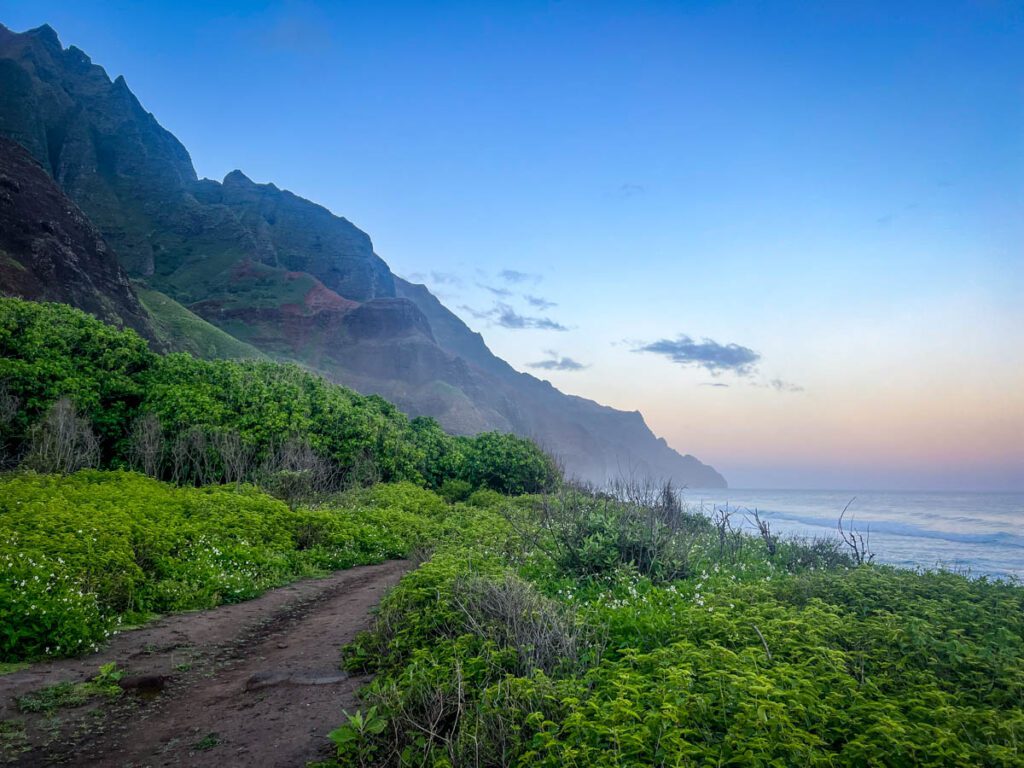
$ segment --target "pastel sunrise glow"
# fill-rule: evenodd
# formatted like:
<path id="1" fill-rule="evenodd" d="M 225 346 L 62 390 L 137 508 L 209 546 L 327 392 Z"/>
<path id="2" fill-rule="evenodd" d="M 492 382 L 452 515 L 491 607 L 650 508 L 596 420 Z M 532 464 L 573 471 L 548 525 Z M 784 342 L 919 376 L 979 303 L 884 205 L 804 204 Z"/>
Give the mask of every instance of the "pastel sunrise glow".
<path id="1" fill-rule="evenodd" d="M 218 179 L 234 168 L 322 203 L 372 235 L 375 249 L 403 278 L 424 283 L 506 360 L 563 390 L 643 415 L 655 433 L 720 470 L 732 486 L 991 490 L 1024 488 L 1024 59 L 1024 9 L 1014 2 L 890 3 L 627 3 L 409 4 L 401 13 L 372 4 L 151 3 L 127 13 L 107 3 L 0 2 L 5 23 L 18 30 L 50 22 L 66 40 L 96 54 L 112 77 L 123 72 L 145 106 L 188 147 L 199 175 Z"/>

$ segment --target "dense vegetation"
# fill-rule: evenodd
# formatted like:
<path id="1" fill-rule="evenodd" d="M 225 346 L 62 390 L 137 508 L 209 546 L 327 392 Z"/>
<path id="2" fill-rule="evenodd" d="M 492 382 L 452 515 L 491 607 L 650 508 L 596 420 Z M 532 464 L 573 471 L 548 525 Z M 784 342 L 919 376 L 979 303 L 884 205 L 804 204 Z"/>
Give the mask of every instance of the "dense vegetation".
<path id="1" fill-rule="evenodd" d="M 246 599 L 297 577 L 400 557 L 438 536 L 444 504 L 435 494 L 406 483 L 344 493 L 328 509 L 292 508 L 250 486 L 178 487 L 133 473 L 84 470 L 70 476 L 14 474 L 0 480 L 0 662 L 72 654 L 96 647 L 123 622 L 134 623 L 150 614 L 204 607 Z"/>
<path id="2" fill-rule="evenodd" d="M 362 396 L 294 366 L 260 361 L 198 360 L 186 354 L 155 355 L 133 331 L 119 331 L 67 306 L 0 299 L 0 447 L 9 465 L 22 462 L 39 471 L 69 470 L 91 466 L 138 469 L 155 477 L 193 485 L 247 481 L 278 489 L 288 499 L 375 481 L 410 481 L 437 488 L 452 479 L 504 492 L 533 492 L 553 486 L 558 474 L 551 460 L 529 441 L 506 434 L 486 434 L 474 438 L 450 436 L 428 417 L 411 420 L 378 396 Z"/>
<path id="3" fill-rule="evenodd" d="M 1024 765 L 1024 590 L 1013 585 L 941 573 L 919 573 L 872 565 L 854 566 L 855 555 L 829 542 L 784 542 L 739 534 L 721 517 L 716 525 L 656 496 L 625 502 L 571 491 L 552 497 L 499 502 L 493 522 L 440 549 L 385 599 L 377 626 L 347 650 L 348 665 L 378 673 L 365 693 L 368 708 L 334 732 L 341 765 L 476 766 L 876 765 L 1001 766 Z"/>
<path id="4" fill-rule="evenodd" d="M 10 472 L 0 477 L 0 663 L 95 649 L 117 627 L 156 613 L 238 601 L 300 576 L 416 553 L 427 559 L 384 599 L 375 626 L 344 651 L 344 664 L 377 675 L 364 692 L 365 705 L 332 732 L 339 766 L 553 766 L 1024 765 L 1024 591 L 1018 585 L 874 566 L 855 531 L 836 541 L 782 541 L 763 520 L 756 537 L 739 532 L 724 510 L 709 518 L 689 511 L 673 488 L 628 481 L 601 492 L 561 482 L 550 460 L 531 443 L 504 435 L 449 437 L 430 419 L 409 419 L 380 398 L 360 396 L 292 366 L 153 355 L 136 335 L 114 330 L 66 307 L 3 300 L 0 304 L 0 432 Z"/>

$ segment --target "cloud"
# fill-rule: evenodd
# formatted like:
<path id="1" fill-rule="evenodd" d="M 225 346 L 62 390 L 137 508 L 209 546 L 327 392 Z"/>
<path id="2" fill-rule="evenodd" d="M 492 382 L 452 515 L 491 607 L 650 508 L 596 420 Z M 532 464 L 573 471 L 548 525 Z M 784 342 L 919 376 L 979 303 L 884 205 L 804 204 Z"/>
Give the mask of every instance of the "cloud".
<path id="1" fill-rule="evenodd" d="M 462 280 L 460 276 L 454 273 L 438 271 L 430 271 L 430 279 L 436 284 L 444 284 L 456 286 L 462 286 Z"/>
<path id="2" fill-rule="evenodd" d="M 509 305 L 499 303 L 494 310 L 497 324 L 505 328 L 518 330 L 523 329 L 529 329 L 563 331 L 568 331 L 567 327 L 555 321 L 545 317 L 533 317 L 520 315 Z"/>
<path id="3" fill-rule="evenodd" d="M 540 330 L 567 331 L 569 328 L 549 318 L 519 315 L 509 304 L 498 302 L 491 310 L 480 310 L 461 304 L 459 308 L 467 312 L 477 320 L 488 320 L 495 324 L 508 329 L 519 330 L 529 329 Z"/>
<path id="4" fill-rule="evenodd" d="M 557 306 L 557 303 L 535 295 L 524 294 L 524 297 L 530 305 L 538 309 L 545 310 Z"/>
<path id="5" fill-rule="evenodd" d="M 622 183 L 618 189 L 620 196 L 625 197 L 632 197 L 632 196 L 644 193 L 646 190 L 643 185 L 632 183 Z"/>
<path id="6" fill-rule="evenodd" d="M 482 288 L 501 298 L 507 298 L 512 296 L 512 291 L 505 288 L 492 286 L 481 283 L 477 283 L 478 287 Z"/>
<path id="7" fill-rule="evenodd" d="M 717 388 L 727 388 L 731 385 L 725 383 L 717 382 L 701 382 L 700 386 L 712 387 Z"/>
<path id="8" fill-rule="evenodd" d="M 459 305 L 458 309 L 464 310 L 476 319 L 481 320 L 488 319 L 493 316 L 493 310 L 487 311 L 478 310 L 467 305 Z"/>
<path id="9" fill-rule="evenodd" d="M 770 380 L 769 386 L 777 391 L 784 392 L 804 392 L 804 387 L 791 382 L 787 382 L 778 378 Z"/>
<path id="10" fill-rule="evenodd" d="M 539 283 L 543 276 L 533 273 L 527 273 L 511 269 L 506 269 L 499 273 L 500 277 L 507 282 L 516 284 L 528 282 Z"/>
<path id="11" fill-rule="evenodd" d="M 569 357 L 561 356 L 554 350 L 545 350 L 545 354 L 549 355 L 549 359 L 531 363 L 527 363 L 527 366 L 535 369 L 565 371 L 578 371 L 590 367 Z"/>
<path id="12" fill-rule="evenodd" d="M 674 362 L 684 366 L 702 367 L 716 375 L 724 371 L 730 371 L 741 376 L 748 376 L 752 374 L 760 358 L 758 353 L 746 347 L 732 343 L 723 345 L 705 337 L 700 343 L 683 333 L 673 340 L 663 339 L 634 348 L 634 352 L 647 352 L 662 355 Z"/>

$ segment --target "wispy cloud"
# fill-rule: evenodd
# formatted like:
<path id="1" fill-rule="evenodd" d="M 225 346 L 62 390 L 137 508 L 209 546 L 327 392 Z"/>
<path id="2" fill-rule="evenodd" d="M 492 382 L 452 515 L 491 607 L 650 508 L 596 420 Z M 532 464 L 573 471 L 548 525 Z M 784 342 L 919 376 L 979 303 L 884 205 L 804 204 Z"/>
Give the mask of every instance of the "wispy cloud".
<path id="1" fill-rule="evenodd" d="M 462 304 L 458 308 L 466 312 L 476 319 L 481 320 L 485 320 L 491 318 L 493 315 L 493 310 L 487 311 L 479 310 L 467 305 Z"/>
<path id="2" fill-rule="evenodd" d="M 442 284 L 456 286 L 461 286 L 463 282 L 461 277 L 458 274 L 454 273 L 439 271 L 430 271 L 430 279 L 436 284 Z"/>
<path id="3" fill-rule="evenodd" d="M 477 283 L 478 287 L 482 288 L 496 296 L 503 298 L 507 298 L 512 296 L 512 291 L 506 288 L 492 286 L 482 283 Z"/>
<path id="4" fill-rule="evenodd" d="M 590 367 L 566 356 L 560 356 L 555 350 L 545 350 L 545 354 L 549 355 L 549 359 L 530 363 L 526 366 L 536 369 L 564 371 L 578 371 Z"/>
<path id="5" fill-rule="evenodd" d="M 730 371 L 740 376 L 751 376 L 761 356 L 751 349 L 734 343 L 722 344 L 706 338 L 698 342 L 687 335 L 681 334 L 675 339 L 663 339 L 636 347 L 634 352 L 646 352 L 662 355 L 683 366 L 701 367 L 716 375 L 724 371 Z"/>
<path id="6" fill-rule="evenodd" d="M 729 384 L 718 382 L 703 382 L 699 385 L 701 386 L 717 388 L 729 388 Z"/>
<path id="7" fill-rule="evenodd" d="M 520 315 L 510 306 L 506 304 L 498 304 L 495 310 L 495 320 L 497 324 L 505 328 L 518 330 L 527 329 L 562 331 L 568 331 L 567 327 L 549 318 L 543 317 L 535 317 Z"/>
<path id="8" fill-rule="evenodd" d="M 497 302 L 494 307 L 488 310 L 480 310 L 461 304 L 459 308 L 467 312 L 477 320 L 487 320 L 494 324 L 508 329 L 519 330 L 533 329 L 538 330 L 567 331 L 568 327 L 549 318 L 543 317 L 521 315 L 511 306 L 502 302 Z"/>
<path id="9" fill-rule="evenodd" d="M 801 392 L 805 391 L 803 386 L 777 378 L 769 380 L 769 386 L 776 391 L 785 392 Z"/>
<path id="10" fill-rule="evenodd" d="M 557 306 L 557 303 L 538 296 L 528 294 L 524 294 L 524 297 L 529 304 L 533 307 L 543 310 L 549 309 Z"/>
<path id="11" fill-rule="evenodd" d="M 539 283 L 542 278 L 540 274 L 522 272 L 514 269 L 505 269 L 498 274 L 502 279 L 509 283 L 519 284 L 528 282 Z"/>
<path id="12" fill-rule="evenodd" d="M 625 197 L 630 197 L 644 193 L 646 190 L 644 186 L 640 184 L 626 182 L 620 185 L 618 189 L 620 196 Z"/>

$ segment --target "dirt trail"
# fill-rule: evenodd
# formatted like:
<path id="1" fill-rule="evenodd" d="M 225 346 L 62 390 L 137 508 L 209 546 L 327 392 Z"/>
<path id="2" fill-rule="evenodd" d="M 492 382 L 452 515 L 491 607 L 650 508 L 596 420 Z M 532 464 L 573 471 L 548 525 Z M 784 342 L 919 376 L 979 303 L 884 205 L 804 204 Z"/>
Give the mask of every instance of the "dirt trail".
<path id="1" fill-rule="evenodd" d="M 25 729 L 19 738 L 6 740 L 2 764 L 25 766 L 59 765 L 121 767 L 166 766 L 297 766 L 328 756 L 327 733 L 342 721 L 341 711 L 359 706 L 354 693 L 366 678 L 348 676 L 339 668 L 339 647 L 370 623 L 371 609 L 411 565 L 405 561 L 393 561 L 381 565 L 361 567 L 275 589 L 254 600 L 204 611 L 167 616 L 136 630 L 120 633 L 106 649 L 88 657 L 39 664 L 0 678 L 0 720 L 13 721 Z M 109 660 L 126 669 L 130 689 L 117 700 L 60 710 L 48 716 L 21 714 L 15 703 L 17 697 L 60 682 L 88 680 Z"/>

